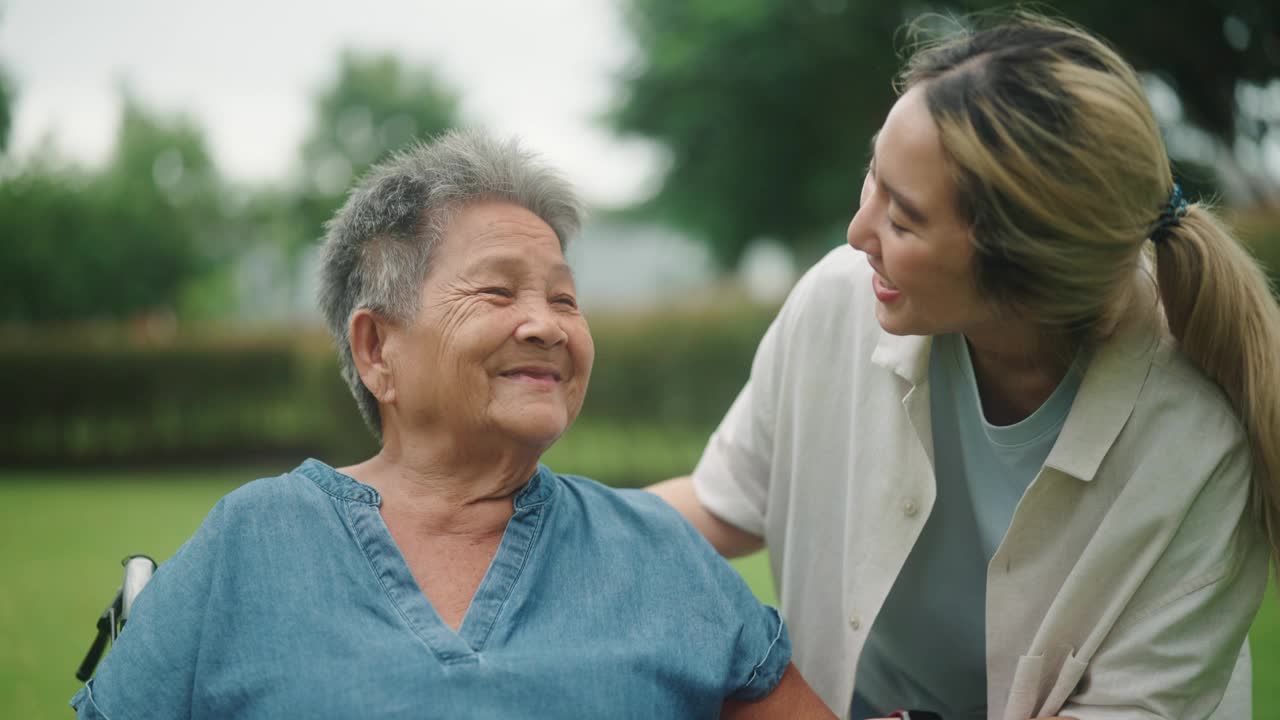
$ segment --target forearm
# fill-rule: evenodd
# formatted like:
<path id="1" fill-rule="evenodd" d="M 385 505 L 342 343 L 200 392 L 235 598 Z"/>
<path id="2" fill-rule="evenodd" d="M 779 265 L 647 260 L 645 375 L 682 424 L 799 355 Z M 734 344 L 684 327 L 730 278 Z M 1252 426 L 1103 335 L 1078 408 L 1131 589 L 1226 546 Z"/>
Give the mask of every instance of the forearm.
<path id="1" fill-rule="evenodd" d="M 647 490 L 660 497 L 675 508 L 693 527 L 709 541 L 721 555 L 731 558 L 746 555 L 761 549 L 765 544 L 762 539 L 720 519 L 706 509 L 697 497 L 691 476 L 680 476 L 649 486 Z"/>

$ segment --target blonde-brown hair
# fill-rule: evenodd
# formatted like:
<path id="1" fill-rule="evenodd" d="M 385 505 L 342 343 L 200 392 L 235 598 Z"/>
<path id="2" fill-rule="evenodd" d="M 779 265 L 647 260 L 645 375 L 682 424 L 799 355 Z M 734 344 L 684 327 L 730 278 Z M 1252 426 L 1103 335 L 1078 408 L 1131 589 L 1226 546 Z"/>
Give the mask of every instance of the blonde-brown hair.
<path id="1" fill-rule="evenodd" d="M 920 47 L 907 63 L 898 88 L 921 86 L 956 181 L 961 213 L 972 226 L 976 285 L 985 296 L 1081 343 L 1101 341 L 1114 327 L 1119 315 L 1132 305 L 1144 253 L 1153 252 L 1156 282 L 1168 328 L 1185 355 L 1226 392 L 1248 434 L 1254 462 L 1254 499 L 1269 535 L 1273 558 L 1280 567 L 1280 325 L 1280 313 L 1263 272 L 1207 205 L 1193 202 L 1175 226 L 1165 228 L 1148 244 L 1175 185 L 1160 132 L 1134 69 L 1103 41 L 1065 22 L 1021 12 L 983 31 L 964 31 Z"/>

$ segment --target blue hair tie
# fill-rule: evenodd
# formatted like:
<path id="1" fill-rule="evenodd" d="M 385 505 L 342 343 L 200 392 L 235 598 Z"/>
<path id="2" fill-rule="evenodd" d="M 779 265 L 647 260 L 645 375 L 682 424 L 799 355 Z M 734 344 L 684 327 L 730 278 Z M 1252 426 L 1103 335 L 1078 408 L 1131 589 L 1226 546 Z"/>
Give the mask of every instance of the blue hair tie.
<path id="1" fill-rule="evenodd" d="M 1149 237 L 1153 242 L 1158 244 L 1166 240 L 1170 234 L 1172 229 L 1180 225 L 1180 219 L 1187 214 L 1189 204 L 1183 195 L 1179 184 L 1174 183 L 1172 192 L 1166 206 L 1157 219 Z"/>

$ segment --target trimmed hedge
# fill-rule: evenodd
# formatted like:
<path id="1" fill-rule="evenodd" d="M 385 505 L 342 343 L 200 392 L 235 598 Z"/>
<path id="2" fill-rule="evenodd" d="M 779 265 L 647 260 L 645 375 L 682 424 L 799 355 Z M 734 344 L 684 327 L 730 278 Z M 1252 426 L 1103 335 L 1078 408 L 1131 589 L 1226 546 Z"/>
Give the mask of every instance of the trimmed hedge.
<path id="1" fill-rule="evenodd" d="M 79 342 L 69 337 L 10 337 L 0 340 L 0 396 L 6 400 L 0 419 L 0 466 L 165 465 L 293 461 L 308 454 L 339 463 L 356 461 L 377 451 L 337 370 L 336 354 L 326 339 L 311 333 L 260 338 L 185 338 L 162 344 L 133 343 L 122 337 Z M 625 436 L 654 429 L 670 438 L 693 436 L 699 444 L 728 407 L 747 376 L 754 349 L 775 311 L 771 308 L 745 307 L 729 311 L 592 318 L 597 357 L 588 398 L 575 433 L 564 441 L 625 476 L 686 466 L 691 451 L 682 444 L 672 457 L 626 457 L 632 448 Z M 668 443 L 651 438 L 634 452 L 652 456 Z"/>
<path id="2" fill-rule="evenodd" d="M 327 339 L 312 332 L 261 338 L 191 336 L 159 344 L 95 330 L 0 336 L 0 466 L 33 466 L 199 464 L 293 461 L 308 454 L 339 463 L 354 462 L 377 451 L 337 370 L 336 356 Z M 590 391 L 577 425 L 547 457 L 569 460 L 571 472 L 607 472 L 622 482 L 638 482 L 689 469 L 701 444 L 731 403 L 747 377 L 754 350 L 776 308 L 749 305 L 725 294 L 718 307 L 699 310 L 667 310 L 641 315 L 590 316 L 597 354 Z M 1232 220 L 1274 281 L 1280 281 L 1280 217 L 1236 215 Z"/>
<path id="3" fill-rule="evenodd" d="M 200 343 L 154 347 L 121 346 L 92 349 L 30 343 L 0 352 L 0 391 L 8 401 L 0 423 L 0 465 L 133 464 L 235 461 L 275 454 L 295 454 L 323 444 L 323 437 L 345 425 L 309 355 L 286 340 L 247 346 L 223 346 Z"/>
<path id="4" fill-rule="evenodd" d="M 777 309 L 750 305 L 724 310 L 705 310 L 699 313 L 655 314 L 626 318 L 612 318 L 591 324 L 597 352 L 591 383 L 582 416 L 590 420 L 605 419 L 617 422 L 649 422 L 705 426 L 717 424 L 748 377 L 755 350 Z"/>

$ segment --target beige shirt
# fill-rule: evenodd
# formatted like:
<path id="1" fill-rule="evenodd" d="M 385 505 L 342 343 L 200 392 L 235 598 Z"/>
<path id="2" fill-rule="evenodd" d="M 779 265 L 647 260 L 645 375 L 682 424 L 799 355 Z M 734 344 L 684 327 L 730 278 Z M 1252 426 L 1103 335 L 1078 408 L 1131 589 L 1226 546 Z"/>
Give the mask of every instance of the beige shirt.
<path id="1" fill-rule="evenodd" d="M 1249 717 L 1249 663 L 1245 638 L 1266 586 L 1268 553 L 1260 522 L 1249 509 L 1250 452 L 1239 422 L 1221 392 L 1156 331 L 1130 327 L 1096 350 L 1057 442 L 1018 505 L 1009 528 L 988 567 L 986 607 L 988 717 L 1009 720 L 1060 714 L 1091 720 L 1111 718 Z M 749 381 L 718 428 L 694 473 L 695 490 L 707 509 L 732 524 L 765 538 L 799 670 L 836 713 L 847 714 L 862 645 L 936 498 L 928 380 L 929 338 L 885 334 L 876 322 L 869 269 L 863 254 L 843 246 L 831 253 L 802 278 L 760 345 Z"/>

